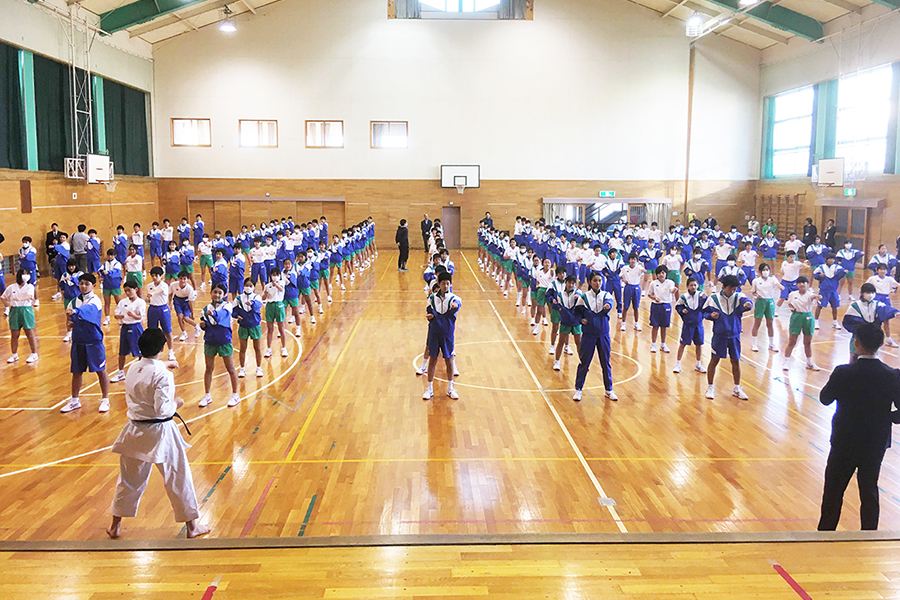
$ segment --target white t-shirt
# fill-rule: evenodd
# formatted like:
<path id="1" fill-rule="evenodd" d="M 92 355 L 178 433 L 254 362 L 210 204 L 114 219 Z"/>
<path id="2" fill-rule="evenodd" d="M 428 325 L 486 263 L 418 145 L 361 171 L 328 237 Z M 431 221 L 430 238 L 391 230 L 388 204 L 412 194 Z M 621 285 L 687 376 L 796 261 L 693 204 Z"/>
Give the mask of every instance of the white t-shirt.
<path id="1" fill-rule="evenodd" d="M 533 274 L 536 280 L 538 288 L 549 288 L 555 278 L 555 274 L 553 268 L 545 272 L 542 267 L 534 269 Z"/>
<path id="2" fill-rule="evenodd" d="M 26 283 L 20 287 L 17 283 L 13 283 L 6 288 L 2 295 L 3 300 L 7 306 L 13 307 L 32 306 L 34 301 L 35 293 L 34 286 L 30 283 Z"/>
<path id="3" fill-rule="evenodd" d="M 135 256 L 131 256 L 127 257 L 125 262 L 126 272 L 141 272 L 143 269 L 143 260 L 141 256 L 136 254 Z"/>
<path id="4" fill-rule="evenodd" d="M 169 285 L 162 281 L 158 285 L 151 280 L 147 285 L 148 298 L 151 306 L 162 306 L 167 305 L 169 293 Z"/>
<path id="5" fill-rule="evenodd" d="M 251 262 L 255 264 L 259 264 L 265 262 L 265 249 L 262 247 L 257 248 L 255 247 L 250 249 L 250 254 Z"/>
<path id="6" fill-rule="evenodd" d="M 648 239 L 651 239 L 655 241 L 657 245 L 660 243 L 663 237 L 663 233 L 662 230 L 656 229 L 651 229 L 648 233 Z"/>
<path id="7" fill-rule="evenodd" d="M 588 266 L 590 268 L 595 271 L 602 271 L 607 265 L 607 260 L 605 256 L 601 253 L 602 254 L 591 254 L 589 259 L 586 259 L 585 262 Z"/>
<path id="8" fill-rule="evenodd" d="M 875 275 L 867 279 L 866 283 L 872 283 L 875 287 L 876 293 L 881 294 L 891 294 L 897 289 L 898 285 L 895 280 L 888 276 L 882 277 Z"/>
<path id="9" fill-rule="evenodd" d="M 186 282 L 183 288 L 178 280 L 171 284 L 170 289 L 173 295 L 180 298 L 190 298 L 193 291 L 193 289 L 189 282 Z"/>
<path id="10" fill-rule="evenodd" d="M 165 227 L 161 229 L 162 240 L 165 242 L 171 241 L 173 239 L 173 235 L 174 231 L 173 227 L 169 226 L 170 227 Z"/>
<path id="11" fill-rule="evenodd" d="M 144 244 L 144 236 L 143 232 L 139 231 L 137 232 L 133 232 L 131 236 L 132 242 L 135 246 L 142 247 Z"/>
<path id="12" fill-rule="evenodd" d="M 212 256 L 212 245 L 210 242 L 202 241 L 198 244 L 198 250 L 200 254 L 205 256 L 208 255 Z"/>
<path id="13" fill-rule="evenodd" d="M 267 283 L 264 289 L 264 301 L 268 303 L 282 301 L 284 300 L 284 282 L 279 278 Z"/>
<path id="14" fill-rule="evenodd" d="M 743 265 L 754 266 L 757 258 L 758 254 L 757 252 L 752 250 L 748 251 L 745 250 L 740 252 L 738 259 Z"/>
<path id="15" fill-rule="evenodd" d="M 795 281 L 799 276 L 800 272 L 804 265 L 800 262 L 795 260 L 794 262 L 790 263 L 784 260 L 781 266 L 782 274 L 782 280 L 791 282 Z"/>
<path id="16" fill-rule="evenodd" d="M 796 312 L 805 313 L 812 312 L 817 303 L 811 290 L 807 289 L 806 293 L 802 294 L 798 291 L 792 291 L 788 297 L 788 305 Z"/>
<path id="17" fill-rule="evenodd" d="M 798 252 L 804 245 L 802 241 L 798 239 L 799 240 L 790 240 L 785 243 L 785 251 L 791 251 Z"/>
<path id="18" fill-rule="evenodd" d="M 681 265 L 683 261 L 682 255 L 678 254 L 673 255 L 671 254 L 667 254 L 662 257 L 661 262 L 667 269 L 676 271 L 680 270 Z"/>
<path id="19" fill-rule="evenodd" d="M 676 289 L 675 283 L 668 279 L 661 281 L 655 279 L 649 283 L 648 296 L 653 296 L 653 303 L 660 303 L 671 304 L 674 299 L 674 293 Z"/>
<path id="20" fill-rule="evenodd" d="M 764 279 L 760 277 L 755 278 L 751 286 L 751 293 L 759 298 L 772 299 L 778 298 L 780 295 L 781 286 L 776 277 L 770 275 L 768 278 Z"/>
<path id="21" fill-rule="evenodd" d="M 621 280 L 626 284 L 633 285 L 639 285 L 645 270 L 641 263 L 637 261 L 637 264 L 633 267 L 626 265 L 620 271 Z"/>
<path id="22" fill-rule="evenodd" d="M 124 316 L 122 323 L 127 325 L 141 323 L 146 312 L 146 302 L 137 296 L 133 301 L 126 296 L 117 303 L 114 313 L 118 316 Z M 130 312 L 140 314 L 139 318 L 135 318 L 126 314 Z"/>
<path id="23" fill-rule="evenodd" d="M 734 248 L 727 243 L 721 245 L 717 244 L 714 248 L 716 254 L 717 260 L 726 260 L 731 253 L 733 252 Z"/>

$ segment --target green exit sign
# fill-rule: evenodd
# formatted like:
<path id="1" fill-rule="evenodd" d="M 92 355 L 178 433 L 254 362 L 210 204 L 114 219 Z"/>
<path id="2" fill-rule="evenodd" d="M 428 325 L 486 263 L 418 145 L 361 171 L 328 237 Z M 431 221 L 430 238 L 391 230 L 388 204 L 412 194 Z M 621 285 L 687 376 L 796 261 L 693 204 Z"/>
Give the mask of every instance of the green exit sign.
<path id="1" fill-rule="evenodd" d="M 856 188 L 845 188 L 844 193 L 845 196 L 856 196 L 857 191 Z"/>
<path id="2" fill-rule="evenodd" d="M 599 197 L 604 198 L 614 198 L 616 195 L 615 191 L 600 191 L 599 193 Z"/>

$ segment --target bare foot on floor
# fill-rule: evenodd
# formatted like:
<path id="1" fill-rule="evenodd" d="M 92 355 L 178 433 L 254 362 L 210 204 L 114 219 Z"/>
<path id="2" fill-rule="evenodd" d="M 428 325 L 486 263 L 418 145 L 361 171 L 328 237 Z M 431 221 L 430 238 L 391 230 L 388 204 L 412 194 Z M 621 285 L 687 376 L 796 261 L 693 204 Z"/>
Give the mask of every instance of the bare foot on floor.
<path id="1" fill-rule="evenodd" d="M 199 537 L 207 534 L 211 531 L 209 526 L 192 521 L 186 524 L 187 530 L 186 534 L 188 539 Z"/>
<path id="2" fill-rule="evenodd" d="M 121 522 L 111 525 L 106 531 L 107 535 L 112 539 L 117 539 L 120 537 L 121 529 Z"/>

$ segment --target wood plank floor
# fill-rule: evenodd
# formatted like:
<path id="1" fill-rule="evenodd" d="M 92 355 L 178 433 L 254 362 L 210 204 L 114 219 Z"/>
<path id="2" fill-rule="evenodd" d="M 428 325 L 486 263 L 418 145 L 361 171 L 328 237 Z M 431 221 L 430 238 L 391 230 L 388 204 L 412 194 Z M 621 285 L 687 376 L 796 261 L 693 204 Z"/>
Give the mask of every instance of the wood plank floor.
<path id="1" fill-rule="evenodd" d="M 195 598 L 226 600 L 329 598 L 438 598 L 483 597 L 512 600 L 646 598 L 657 600 L 795 600 L 799 598 L 884 599 L 900 597 L 899 542 L 861 543 L 716 544 L 469 546 L 344 548 L 96 553 L 0 553 L 0 572 L 17 576 L 0 578 L 0 597 L 19 600 L 107 600 L 137 597 L 152 599 Z"/>
<path id="2" fill-rule="evenodd" d="M 547 348 L 549 329 L 535 339 L 513 305 L 477 267 L 474 251 L 457 254 L 454 290 L 464 302 L 457 329 L 460 400 L 448 399 L 443 382 L 436 382 L 433 402 L 420 399 L 425 382 L 412 371 L 425 339 L 424 298 L 419 270 L 397 273 L 396 255 L 386 251 L 344 294 L 338 291 L 320 322 L 288 340 L 289 357 L 265 361 L 266 377 L 241 379 L 242 404 L 226 409 L 227 387 L 221 366 L 214 381 L 214 405 L 202 410 L 196 404 L 202 394 L 202 348 L 192 340 L 175 345 L 182 367 L 175 375 L 193 433 L 190 454 L 202 517 L 217 537 L 328 536 L 389 534 L 603 532 L 738 532 L 811 530 L 816 527 L 832 410 L 819 405 L 817 395 L 831 368 L 848 360 L 848 334 L 832 331 L 827 316 L 813 346 L 823 372 L 806 372 L 800 359 L 787 376 L 781 370 L 782 354 L 751 353 L 749 333 L 744 333 L 744 380 L 749 402 L 731 398 L 728 372 L 719 373 L 717 400 L 704 399 L 705 377 L 694 373 L 686 356 L 684 373 L 673 375 L 674 354 L 650 354 L 646 310 L 643 332 L 615 331 L 613 364 L 619 403 L 605 401 L 598 367 L 590 372 L 584 402 L 570 400 L 578 357 L 565 357 L 562 372 L 554 372 Z M 112 412 L 98 415 L 96 379 L 85 377 L 84 410 L 61 416 L 54 407 L 69 395 L 68 346 L 63 344 L 63 305 L 50 301 L 45 278 L 38 315 L 42 359 L 33 367 L 23 363 L 0 366 L 0 540 L 78 540 L 103 538 L 118 469 L 117 457 L 107 451 L 125 420 L 122 384 L 113 384 Z M 124 535 L 131 539 L 170 538 L 180 534 L 158 476 L 153 476 L 137 519 L 126 519 Z M 900 530 L 900 465 L 894 445 L 881 472 L 882 530 Z M 855 483 L 850 483 L 841 527 L 855 530 L 859 526 Z M 786 339 L 787 318 L 776 324 L 781 347 Z M 900 354 L 885 351 L 885 362 L 900 367 Z M 112 360 L 118 335 L 106 337 Z M 0 319 L 4 350 L 8 336 L 6 319 Z M 677 340 L 677 326 L 668 333 L 672 347 Z"/>

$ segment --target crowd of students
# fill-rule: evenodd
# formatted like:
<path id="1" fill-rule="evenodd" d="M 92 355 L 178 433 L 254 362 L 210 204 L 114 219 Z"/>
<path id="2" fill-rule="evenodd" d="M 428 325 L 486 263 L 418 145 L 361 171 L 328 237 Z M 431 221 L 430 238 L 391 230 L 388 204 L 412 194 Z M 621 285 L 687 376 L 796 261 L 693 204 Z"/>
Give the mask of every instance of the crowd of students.
<path id="1" fill-rule="evenodd" d="M 54 224 L 48 237 L 48 251 L 57 290 L 52 300 L 61 300 L 66 316 L 64 342 L 71 344 L 72 394 L 60 411 L 65 413 L 81 408 L 80 391 L 84 372 L 97 373 L 101 391 L 100 413 L 109 411 L 109 384 L 124 381 L 127 356 L 141 357 L 138 340 L 146 327 L 163 331 L 169 361 L 176 361 L 172 313 L 181 331 L 178 342 L 203 336 L 205 363 L 205 393 L 198 403 L 202 408 L 213 402 L 210 392 L 216 357 L 221 357 L 230 378 L 232 393 L 227 406 L 239 403 L 238 379 L 246 376 L 246 353 L 251 340 L 256 358 L 256 377 L 263 377 L 263 359 L 271 358 L 275 333 L 281 339 L 281 356 L 288 356 L 285 322 L 295 324 L 295 335 L 302 335 L 301 322 L 307 313 L 310 325 L 332 300 L 332 285 L 343 290 L 377 257 L 372 217 L 330 236 L 326 218 L 296 225 L 291 217 L 243 227 L 236 236 L 231 230 L 207 232 L 200 213 L 191 225 L 185 217 L 175 229 L 168 219 L 154 223 L 146 236 L 137 222 L 128 236 L 120 224 L 111 246 L 104 252 L 96 230 L 79 225 L 78 230 L 86 235 L 84 267 L 72 254 L 67 235 Z M 0 295 L 11 330 L 11 353 L 6 363 L 18 363 L 19 336 L 24 332 L 31 350 L 26 362 L 33 365 L 39 358 L 35 308 L 39 308 L 37 254 L 32 238 L 25 236 L 17 253 L 18 265 L 14 282 L 7 287 L 0 272 Z M 117 369 L 108 377 L 104 339 L 112 318 L 120 323 Z M 239 366 L 234 368 L 233 329 L 236 324 L 239 342 Z M 209 289 L 208 301 L 196 311 L 199 295 Z M 262 350 L 264 313 L 266 351 Z M 199 287 L 195 266 L 199 267 Z M 149 282 L 144 280 L 149 266 Z"/>
<path id="2" fill-rule="evenodd" d="M 778 352 L 773 319 L 788 316 L 789 339 L 784 349 L 783 371 L 790 371 L 792 351 L 802 336 L 807 370 L 821 370 L 813 359 L 811 342 L 822 310 L 831 307 L 832 327 L 852 333 L 861 322 L 875 323 L 884 328 L 887 346 L 898 346 L 891 337 L 890 320 L 899 313 L 891 305 L 890 295 L 896 291 L 897 259 L 881 244 L 865 266 L 874 273 L 861 287 L 859 299 L 853 296 L 853 277 L 863 254 L 848 241 L 839 249 L 823 245 L 819 236 L 804 230 L 805 243 L 792 231 L 784 243 L 776 237 L 777 229 L 770 221 L 761 228 L 754 217 L 743 232 L 734 224 L 724 232 L 714 218 L 682 224 L 679 219 L 664 232 L 654 223 L 629 224 L 621 221 L 603 229 L 598 223 L 575 223 L 558 218 L 550 222 L 517 217 L 512 230 L 499 230 L 486 218 L 478 228 L 479 268 L 492 277 L 507 298 L 512 290 L 516 305 L 529 320 L 533 335 L 539 335 L 542 327 L 549 327 L 553 368 L 560 371 L 562 354 L 573 354 L 568 342 L 571 336 L 579 353 L 574 399 L 581 400 L 584 380 L 596 349 L 602 370 L 607 399 L 615 400 L 611 363 L 610 322 L 615 311 L 621 332 L 626 330 L 629 312 L 633 315 L 633 329 L 643 331 L 638 313 L 643 296 L 649 301 L 650 353 L 669 352 L 667 329 L 671 327 L 673 309 L 681 319 L 681 333 L 673 372 L 681 373 L 683 355 L 690 345 L 695 347 L 695 371 L 707 376 L 706 398 L 715 398 L 714 379 L 719 360 L 730 359 L 734 383 L 732 396 L 748 399 L 740 384 L 742 316 L 753 312 L 752 350 L 757 353 L 767 340 L 770 352 Z M 706 337 L 704 321 L 712 321 L 712 360 L 704 366 L 700 353 Z M 841 323 L 837 320 L 842 291 L 846 284 L 848 307 Z M 765 321 L 768 340 L 758 339 Z"/>

